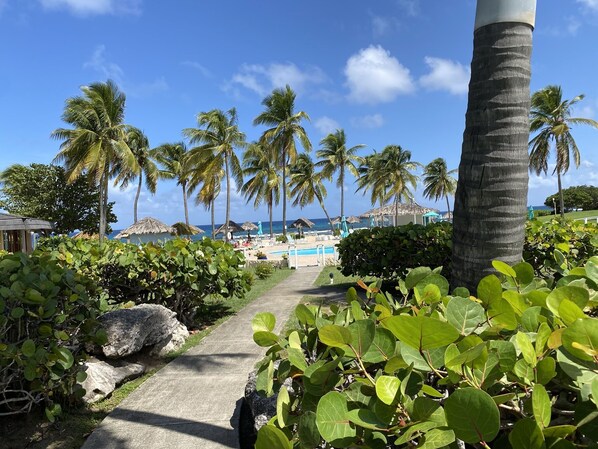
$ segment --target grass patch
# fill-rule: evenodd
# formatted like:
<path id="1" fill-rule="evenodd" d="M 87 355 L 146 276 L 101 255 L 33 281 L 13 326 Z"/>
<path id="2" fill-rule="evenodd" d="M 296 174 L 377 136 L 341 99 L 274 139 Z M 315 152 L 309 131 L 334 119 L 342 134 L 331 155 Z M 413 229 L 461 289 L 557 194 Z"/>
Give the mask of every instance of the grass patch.
<path id="1" fill-rule="evenodd" d="M 341 290 L 346 290 L 351 287 L 355 287 L 357 282 L 361 279 L 367 284 L 376 280 L 371 277 L 361 278 L 358 276 L 347 276 L 343 275 L 338 267 L 330 266 L 326 266 L 321 272 L 315 282 L 315 286 Z M 334 277 L 334 283 L 330 284 L 330 274 L 332 273 Z"/>
<path id="2" fill-rule="evenodd" d="M 278 269 L 269 278 L 261 279 L 255 278 L 251 289 L 244 298 L 234 297 L 230 299 L 215 297 L 208 298 L 205 303 L 205 310 L 201 311 L 200 330 L 192 334 L 181 349 L 172 353 L 154 369 L 140 377 L 122 385 L 113 392 L 110 397 L 85 407 L 66 409 L 60 420 L 53 424 L 46 421 L 42 410 L 36 410 L 29 414 L 5 417 L 0 418 L 0 449 L 79 449 L 89 434 L 100 424 L 103 419 L 129 395 L 163 366 L 197 344 L 216 327 L 254 300 L 290 276 L 295 271 L 288 269 Z"/>
<path id="3" fill-rule="evenodd" d="M 595 222 L 596 217 L 598 217 L 598 210 L 589 210 L 587 211 L 578 211 L 565 213 L 565 218 L 573 220 L 579 219 L 590 218 L 594 218 L 593 222 Z M 555 218 L 560 218 L 560 214 L 555 215 L 544 216 L 538 217 L 538 220 L 545 222 Z"/>

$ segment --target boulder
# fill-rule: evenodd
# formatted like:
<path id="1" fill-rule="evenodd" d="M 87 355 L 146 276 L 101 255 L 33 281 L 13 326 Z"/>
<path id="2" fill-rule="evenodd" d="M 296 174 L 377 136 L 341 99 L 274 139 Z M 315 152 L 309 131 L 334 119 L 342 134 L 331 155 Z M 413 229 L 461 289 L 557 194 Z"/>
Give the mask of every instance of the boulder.
<path id="1" fill-rule="evenodd" d="M 83 366 L 87 376 L 85 380 L 80 384 L 86 391 L 83 400 L 87 403 L 95 402 L 106 397 L 111 394 L 117 386 L 126 381 L 140 376 L 145 372 L 145 368 L 142 364 L 119 361 L 114 361 L 110 363 L 94 359 L 89 359 Z"/>
<path id="2" fill-rule="evenodd" d="M 271 418 L 276 415 L 276 404 L 278 395 L 276 394 L 268 398 L 262 396 L 256 391 L 257 371 L 254 371 L 249 374 L 248 381 L 245 387 L 244 401 L 251 413 L 250 414 L 253 421 L 253 426 L 256 433 L 262 426 L 266 425 Z M 291 378 L 286 378 L 282 386 L 289 391 L 289 394 L 294 394 Z M 281 361 L 276 361 L 274 366 L 277 366 Z"/>
<path id="3" fill-rule="evenodd" d="M 144 348 L 153 347 L 157 354 L 163 355 L 172 350 L 179 348 L 189 334 L 186 327 L 176 319 L 176 313 L 163 306 L 154 304 L 143 304 L 127 309 L 121 309 L 109 312 L 101 316 L 99 320 L 107 335 L 107 343 L 101 347 L 103 355 L 109 358 L 122 358 L 135 353 Z"/>

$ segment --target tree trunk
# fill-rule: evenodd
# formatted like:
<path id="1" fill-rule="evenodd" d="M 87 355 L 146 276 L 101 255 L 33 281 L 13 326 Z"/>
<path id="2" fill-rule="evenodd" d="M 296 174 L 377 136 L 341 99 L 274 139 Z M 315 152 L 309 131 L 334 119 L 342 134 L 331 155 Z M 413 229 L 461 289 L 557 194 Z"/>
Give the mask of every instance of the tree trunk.
<path id="1" fill-rule="evenodd" d="M 226 185 L 226 202 L 225 225 L 225 240 L 228 244 L 229 240 L 229 232 L 230 210 L 230 184 L 229 165 L 228 156 L 225 154 L 224 158 L 225 160 Z"/>
<path id="2" fill-rule="evenodd" d="M 518 21 L 485 24 L 476 30 L 474 36 L 474 47 L 466 121 L 454 210 L 452 273 L 452 286 L 465 286 L 473 292 L 481 278 L 493 272 L 491 262 L 497 258 L 510 264 L 521 261 L 526 215 L 529 159 L 528 155 L 531 59 L 533 25 Z M 478 10 L 481 3 L 491 2 L 478 0 Z"/>
<path id="3" fill-rule="evenodd" d="M 212 233 L 212 239 L 215 239 L 216 234 L 215 233 L 215 214 L 214 209 L 215 201 L 213 198 L 210 202 L 211 219 Z"/>
<path id="4" fill-rule="evenodd" d="M 341 220 L 344 215 L 344 167 L 342 164 L 340 167 L 339 179 L 341 187 L 341 193 L 340 197 L 341 207 L 340 212 Z"/>
<path id="5" fill-rule="evenodd" d="M 136 223 L 138 220 L 138 201 L 139 199 L 142 186 L 142 176 L 143 172 L 140 172 L 138 185 L 136 194 L 134 202 L 134 222 Z"/>
<path id="6" fill-rule="evenodd" d="M 272 193 L 271 196 L 270 200 L 268 204 L 269 218 L 270 234 L 270 238 L 271 240 L 274 236 L 273 231 L 273 204 Z"/>
<path id="7" fill-rule="evenodd" d="M 316 195 L 317 198 L 330 224 L 333 235 L 334 235 L 334 226 L 330 217 L 324 205 L 323 199 L 320 195 Z"/>
<path id="8" fill-rule="evenodd" d="M 448 217 L 450 220 L 451 215 L 450 204 L 449 200 L 449 196 L 447 195 L 445 196 L 447 204 Z"/>
<path id="9" fill-rule="evenodd" d="M 100 181 L 100 208 L 99 237 L 99 241 L 100 245 L 102 244 L 106 234 L 107 224 L 107 211 L 108 183 L 108 176 L 105 172 Z"/>
<path id="10" fill-rule="evenodd" d="M 560 209 L 561 219 L 564 220 L 564 198 L 562 189 L 561 174 L 559 170 L 557 173 L 558 186 L 559 200 Z"/>
<path id="11" fill-rule="evenodd" d="M 286 142 L 283 148 L 282 156 L 283 166 L 282 171 L 283 169 L 282 177 L 283 199 L 283 209 L 282 218 L 283 234 L 286 242 L 286 202 L 287 196 L 286 173 L 287 162 L 286 157 L 287 154 L 286 149 Z"/>
<path id="12" fill-rule="evenodd" d="M 181 185 L 182 185 L 183 197 L 184 206 L 185 222 L 187 226 L 188 228 L 189 226 L 189 222 L 188 207 L 187 200 L 186 183 L 184 180 Z"/>

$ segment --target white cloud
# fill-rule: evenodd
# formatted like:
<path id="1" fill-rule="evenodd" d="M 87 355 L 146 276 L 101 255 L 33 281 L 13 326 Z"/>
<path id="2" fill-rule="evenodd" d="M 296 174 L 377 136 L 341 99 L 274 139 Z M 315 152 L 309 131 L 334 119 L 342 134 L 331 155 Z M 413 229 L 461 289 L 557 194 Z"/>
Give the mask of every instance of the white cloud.
<path id="1" fill-rule="evenodd" d="M 190 67 L 200 72 L 203 76 L 207 78 L 212 76 L 211 72 L 204 66 L 198 62 L 194 61 L 186 60 L 188 61 L 183 61 L 181 64 L 185 66 Z"/>
<path id="2" fill-rule="evenodd" d="M 393 17 L 387 17 L 375 15 L 370 13 L 371 23 L 373 34 L 376 37 L 384 36 L 396 30 L 400 27 L 400 23 L 397 18 Z"/>
<path id="3" fill-rule="evenodd" d="M 557 180 L 556 176 L 544 175 L 539 176 L 534 174 L 530 174 L 529 178 L 528 187 L 530 189 L 557 189 Z"/>
<path id="4" fill-rule="evenodd" d="M 39 0 L 43 8 L 49 10 L 69 10 L 73 15 L 83 16 L 113 14 L 141 14 L 141 0 Z"/>
<path id="5" fill-rule="evenodd" d="M 457 62 L 446 59 L 431 57 L 426 57 L 425 62 L 430 69 L 430 72 L 420 78 L 420 84 L 430 90 L 443 90 L 455 95 L 463 94 L 468 92 L 468 85 L 470 78 L 470 69 L 464 65 Z"/>
<path id="6" fill-rule="evenodd" d="M 578 103 L 573 107 L 572 115 L 575 117 L 590 118 L 594 118 L 596 114 L 596 110 L 598 109 L 598 100 L 594 100 L 586 98 Z"/>
<path id="7" fill-rule="evenodd" d="M 577 2 L 582 4 L 587 7 L 594 10 L 598 11 L 598 0 L 577 0 Z"/>
<path id="8" fill-rule="evenodd" d="M 398 0 L 398 4 L 405 12 L 408 16 L 414 17 L 419 15 L 420 11 L 420 4 L 419 0 Z"/>
<path id="9" fill-rule="evenodd" d="M 275 88 L 280 88 L 289 85 L 296 93 L 303 93 L 312 85 L 317 85 L 325 82 L 327 78 L 322 70 L 316 66 L 301 69 L 292 63 L 272 63 L 268 65 L 252 64 L 244 64 L 240 69 L 238 73 L 234 74 L 231 81 L 225 86 L 225 90 L 234 90 L 234 85 L 239 85 L 258 94 L 258 95 L 263 96 L 269 93 Z"/>
<path id="10" fill-rule="evenodd" d="M 336 131 L 336 130 L 341 128 L 338 122 L 331 118 L 326 116 L 324 116 L 317 119 L 314 123 L 315 128 L 319 131 L 321 135 L 325 136 Z"/>
<path id="11" fill-rule="evenodd" d="M 385 122 L 383 116 L 378 113 L 377 114 L 361 116 L 362 117 L 354 117 L 350 119 L 351 125 L 357 128 L 362 128 L 371 129 L 378 128 L 384 125 Z"/>
<path id="12" fill-rule="evenodd" d="M 157 93 L 169 90 L 169 85 L 163 77 L 158 78 L 153 81 L 134 84 L 126 80 L 123 69 L 117 64 L 107 60 L 105 55 L 106 49 L 104 45 L 99 45 L 94 51 L 90 60 L 83 64 L 83 68 L 90 69 L 100 74 L 105 78 L 115 81 L 122 90 L 134 97 L 147 97 Z"/>
<path id="13" fill-rule="evenodd" d="M 355 102 L 373 104 L 393 101 L 397 95 L 410 93 L 414 91 L 415 87 L 409 71 L 394 57 L 386 50 L 380 46 L 371 46 L 351 56 L 347 61 L 344 72 L 347 79 L 346 84 L 350 90 L 349 99 Z"/>

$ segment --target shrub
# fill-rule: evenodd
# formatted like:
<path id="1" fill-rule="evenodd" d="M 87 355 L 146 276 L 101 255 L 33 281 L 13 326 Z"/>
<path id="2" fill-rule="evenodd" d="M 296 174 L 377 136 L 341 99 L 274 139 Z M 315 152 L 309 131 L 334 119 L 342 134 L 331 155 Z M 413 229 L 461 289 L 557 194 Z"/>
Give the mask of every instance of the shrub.
<path id="1" fill-rule="evenodd" d="M 260 279 L 265 279 L 269 277 L 273 274 L 274 270 L 274 269 L 273 265 L 267 262 L 261 262 L 257 264 L 256 263 L 254 270 L 255 275 Z"/>
<path id="2" fill-rule="evenodd" d="M 545 280 L 533 277 L 533 267 L 524 262 L 512 267 L 498 261 L 493 264 L 501 276 L 490 275 L 480 281 L 475 298 L 463 287 L 449 295 L 448 281 L 435 270 L 417 267 L 408 273 L 401 285 L 402 298 L 379 292 L 377 284 L 366 287 L 365 299 L 352 288 L 347 293 L 348 307 L 331 306 L 330 311 L 302 304 L 295 309 L 296 325 L 283 336 L 274 335 L 275 318 L 271 313 L 259 313 L 252 321 L 255 342 L 269 351 L 259 366 L 256 387 L 263 396 L 277 394 L 276 416 L 258 431 L 256 449 L 334 447 L 391 448 L 497 448 L 530 449 L 591 447 L 598 438 L 598 320 L 595 316 L 598 278 L 598 257 L 593 257 L 574 279 L 565 279 L 553 290 Z"/>
<path id="3" fill-rule="evenodd" d="M 450 273 L 450 265 L 452 226 L 448 223 L 437 223 L 426 226 L 409 224 L 402 226 L 358 230 L 352 233 L 338 244 L 338 251 L 340 259 L 341 270 L 344 275 L 356 275 L 362 277 L 372 276 L 388 280 L 395 280 L 405 275 L 408 269 L 421 265 L 434 266 L 442 266 L 445 274 Z"/>
<path id="4" fill-rule="evenodd" d="M 106 241 L 100 249 L 98 242 L 88 242 L 59 239 L 44 242 L 39 251 L 49 251 L 50 256 L 63 265 L 68 266 L 97 281 L 105 297 L 113 303 L 124 303 L 128 302 L 161 304 L 177 313 L 180 320 L 189 326 L 193 325 L 196 311 L 207 296 L 215 294 L 227 298 L 234 296 L 243 296 L 250 287 L 249 275 L 240 268 L 244 263 L 243 253 L 234 250 L 231 245 L 216 240 L 204 239 L 200 241 L 191 241 L 184 239 L 169 240 L 162 245 L 149 243 L 140 246 L 113 241 Z"/>
<path id="5" fill-rule="evenodd" d="M 276 242 L 287 243 L 287 237 L 284 235 L 278 235 L 275 240 Z"/>
<path id="6" fill-rule="evenodd" d="M 540 217 L 553 215 L 554 212 L 551 210 L 547 210 L 542 209 L 538 210 L 534 210 L 534 217 Z"/>
<path id="7" fill-rule="evenodd" d="M 80 371 L 80 363 L 84 358 L 83 345 L 87 342 L 103 343 L 105 337 L 96 320 L 100 312 L 100 302 L 94 295 L 96 288 L 93 282 L 69 269 L 60 266 L 46 255 L 30 255 L 20 254 L 6 255 L 0 259 L 0 359 L 0 414 L 27 413 L 34 404 L 45 404 L 47 417 L 51 420 L 60 412 L 60 401 L 74 401 L 85 393 L 76 382 L 85 379 L 85 373 Z"/>

